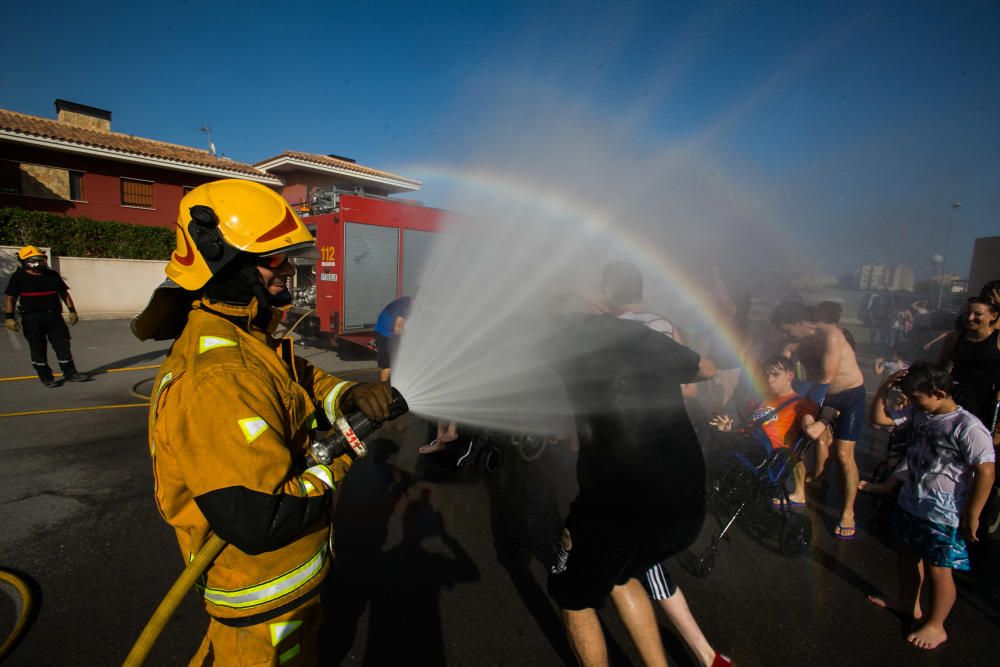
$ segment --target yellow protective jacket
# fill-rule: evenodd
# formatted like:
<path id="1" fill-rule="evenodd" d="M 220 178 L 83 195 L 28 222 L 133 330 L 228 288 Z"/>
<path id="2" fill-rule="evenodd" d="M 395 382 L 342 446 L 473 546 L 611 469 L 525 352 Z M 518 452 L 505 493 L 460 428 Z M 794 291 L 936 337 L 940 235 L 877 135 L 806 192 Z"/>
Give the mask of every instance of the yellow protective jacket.
<path id="1" fill-rule="evenodd" d="M 214 532 L 229 543 L 205 573 L 200 587 L 209 615 L 241 624 L 258 622 L 299 605 L 315 593 L 328 568 L 329 509 L 334 486 L 346 473 L 351 461 L 346 455 L 329 466 L 315 466 L 302 472 L 311 428 L 340 416 L 340 400 L 354 383 L 342 381 L 291 355 L 289 340 L 277 349 L 270 335 L 249 326 L 257 307 L 236 307 L 215 302 L 196 301 L 183 331 L 174 343 L 154 382 L 149 424 L 149 446 L 153 462 L 156 501 L 161 515 L 175 530 L 185 560 L 190 560 Z"/>

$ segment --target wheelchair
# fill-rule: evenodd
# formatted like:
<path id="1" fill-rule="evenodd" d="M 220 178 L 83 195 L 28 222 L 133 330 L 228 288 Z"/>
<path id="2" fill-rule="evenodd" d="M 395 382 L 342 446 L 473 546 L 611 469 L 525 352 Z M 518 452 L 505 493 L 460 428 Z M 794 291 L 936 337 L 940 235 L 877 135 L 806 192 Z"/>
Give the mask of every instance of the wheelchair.
<path id="1" fill-rule="evenodd" d="M 808 516 L 794 510 L 785 484 L 796 464 L 802 460 L 815 442 L 803 434 L 789 447 L 771 449 L 771 445 L 751 436 L 747 440 L 751 444 L 743 451 L 724 452 L 725 462 L 709 485 L 707 501 L 708 509 L 718 524 L 707 547 L 697 558 L 692 569 L 694 576 L 707 577 L 714 567 L 720 544 L 728 532 L 738 521 L 749 534 L 760 541 L 773 543 L 784 556 L 792 558 L 802 555 L 811 545 L 812 523 Z M 826 407 L 820 417 L 828 422 L 839 414 Z M 754 460 L 753 451 L 764 453 L 763 460 Z"/>

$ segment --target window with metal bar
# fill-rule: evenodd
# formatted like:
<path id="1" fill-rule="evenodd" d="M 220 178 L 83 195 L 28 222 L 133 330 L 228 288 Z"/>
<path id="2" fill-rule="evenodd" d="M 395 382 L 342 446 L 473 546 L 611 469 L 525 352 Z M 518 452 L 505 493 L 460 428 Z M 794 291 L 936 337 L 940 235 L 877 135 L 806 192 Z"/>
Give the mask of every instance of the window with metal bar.
<path id="1" fill-rule="evenodd" d="M 153 184 L 152 182 L 121 178 L 121 205 L 128 206 L 151 208 L 153 207 Z"/>

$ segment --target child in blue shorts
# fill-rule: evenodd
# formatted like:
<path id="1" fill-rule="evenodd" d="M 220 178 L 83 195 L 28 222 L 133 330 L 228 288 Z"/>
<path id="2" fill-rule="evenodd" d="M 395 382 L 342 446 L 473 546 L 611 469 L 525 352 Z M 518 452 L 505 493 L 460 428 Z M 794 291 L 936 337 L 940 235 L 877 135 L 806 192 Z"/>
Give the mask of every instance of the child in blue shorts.
<path id="1" fill-rule="evenodd" d="M 955 601 L 956 591 L 952 570 L 970 570 L 966 541 L 976 542 L 980 516 L 989 494 L 995 474 L 995 457 L 991 436 L 979 419 L 956 404 L 950 394 L 951 381 L 948 372 L 938 364 L 920 362 L 891 375 L 878 389 L 871 414 L 873 423 L 881 425 L 910 426 L 907 454 L 891 477 L 882 483 L 859 482 L 859 490 L 875 493 L 890 493 L 901 485 L 892 525 L 899 542 L 899 566 L 900 594 L 898 600 L 869 595 L 868 600 L 877 606 L 912 615 L 916 625 L 906 640 L 922 649 L 934 649 L 948 638 L 943 625 Z M 890 417 L 885 408 L 885 395 L 896 384 L 910 401 L 911 409 L 895 420 Z M 930 613 L 925 616 L 919 599 L 925 578 L 929 583 Z"/>

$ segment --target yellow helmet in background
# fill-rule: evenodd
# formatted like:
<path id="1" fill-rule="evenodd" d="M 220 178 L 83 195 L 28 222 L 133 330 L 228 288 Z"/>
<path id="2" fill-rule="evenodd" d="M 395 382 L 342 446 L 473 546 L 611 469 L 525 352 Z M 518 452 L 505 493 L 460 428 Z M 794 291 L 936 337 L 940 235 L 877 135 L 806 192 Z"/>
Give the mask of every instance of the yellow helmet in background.
<path id="1" fill-rule="evenodd" d="M 181 200 L 176 232 L 177 246 L 166 269 L 167 276 L 185 290 L 194 291 L 201 289 L 218 272 L 241 252 L 262 256 L 301 249 L 313 245 L 314 238 L 287 202 L 278 193 L 263 185 L 245 180 L 227 179 L 207 183 L 192 190 Z"/>
<path id="2" fill-rule="evenodd" d="M 32 257 L 37 256 L 45 257 L 45 253 L 44 253 L 36 247 L 31 245 L 28 245 L 21 248 L 18 253 L 18 257 L 22 262 Z"/>

